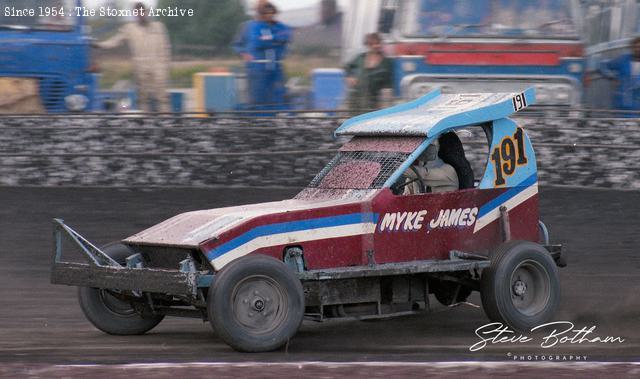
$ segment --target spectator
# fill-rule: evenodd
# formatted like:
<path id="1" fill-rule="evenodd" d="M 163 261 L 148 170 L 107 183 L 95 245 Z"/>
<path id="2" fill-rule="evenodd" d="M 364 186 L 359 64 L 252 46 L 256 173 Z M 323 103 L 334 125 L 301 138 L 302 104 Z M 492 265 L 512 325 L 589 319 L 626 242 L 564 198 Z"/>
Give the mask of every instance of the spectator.
<path id="1" fill-rule="evenodd" d="M 617 58 L 609 61 L 603 62 L 599 71 L 607 78 L 614 80 L 614 87 L 616 88 L 613 98 L 613 107 L 617 109 L 630 110 L 640 110 L 640 36 L 632 39 L 630 53 L 624 54 Z"/>
<path id="2" fill-rule="evenodd" d="M 132 53 L 134 76 L 136 81 L 139 107 L 145 111 L 170 112 L 167 90 L 171 48 L 166 28 L 162 22 L 149 20 L 146 5 L 140 2 L 133 7 L 138 10 L 137 22 L 129 23 L 121 27 L 117 34 L 105 41 L 96 43 L 97 47 L 107 49 L 117 47 L 126 41 Z"/>
<path id="3" fill-rule="evenodd" d="M 253 59 L 247 50 L 248 46 L 248 41 L 245 39 L 247 35 L 247 29 L 251 23 L 251 19 L 242 23 L 238 28 L 234 37 L 232 44 L 234 51 L 240 55 L 245 63 Z M 269 2 L 266 0 L 258 0 L 255 5 L 254 9 L 253 9 L 255 13 L 254 20 L 260 21 L 259 9 L 264 6 Z"/>
<path id="4" fill-rule="evenodd" d="M 393 83 L 393 64 L 391 59 L 385 56 L 382 50 L 382 42 L 379 33 L 371 33 L 366 35 L 365 40 L 365 44 L 368 50 L 357 57 L 346 66 L 347 83 L 351 88 L 350 107 L 357 110 L 368 109 L 376 109 L 380 107 L 380 93 L 382 89 L 392 87 Z"/>
<path id="5" fill-rule="evenodd" d="M 287 46 L 291 38 L 291 29 L 284 24 L 275 20 L 277 9 L 271 2 L 259 2 L 257 8 L 257 18 L 247 22 L 241 28 L 241 33 L 237 36 L 233 46 L 236 52 L 242 56 L 245 63 L 249 87 L 249 101 L 254 109 L 284 109 L 286 104 L 285 98 L 286 92 L 282 62 L 287 52 Z"/>

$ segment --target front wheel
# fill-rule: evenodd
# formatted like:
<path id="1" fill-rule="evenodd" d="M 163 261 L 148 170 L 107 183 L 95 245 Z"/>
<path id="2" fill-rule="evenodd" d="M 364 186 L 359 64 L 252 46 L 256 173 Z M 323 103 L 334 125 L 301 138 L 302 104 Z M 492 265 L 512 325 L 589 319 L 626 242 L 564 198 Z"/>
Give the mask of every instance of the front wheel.
<path id="1" fill-rule="evenodd" d="M 230 347 L 243 352 L 261 352 L 274 350 L 284 345 L 297 331 L 302 322 L 304 314 L 304 295 L 301 282 L 296 276 L 284 263 L 270 257 L 261 255 L 252 255 L 233 261 L 216 275 L 208 296 L 208 315 L 214 330 Z"/>
<path id="2" fill-rule="evenodd" d="M 78 291 L 78 295 L 80 306 L 87 319 L 98 329 L 108 334 L 117 335 L 134 335 L 143 334 L 152 329 L 160 323 L 164 317 L 163 315 L 143 315 L 130 303 L 113 290 L 84 287 L 79 287 Z M 123 264 L 128 256 L 132 254 L 126 246 L 120 243 L 113 243 L 106 246 L 101 250 L 119 263 Z"/>
<path id="3" fill-rule="evenodd" d="M 483 307 L 488 317 L 493 321 L 504 323 L 517 330 L 523 332 L 529 331 L 534 327 L 547 322 L 553 317 L 559 304 L 560 290 L 557 268 L 552 258 L 546 249 L 539 245 L 528 241 L 508 241 L 495 250 L 491 256 L 491 266 L 483 271 L 481 281 L 481 295 Z"/>

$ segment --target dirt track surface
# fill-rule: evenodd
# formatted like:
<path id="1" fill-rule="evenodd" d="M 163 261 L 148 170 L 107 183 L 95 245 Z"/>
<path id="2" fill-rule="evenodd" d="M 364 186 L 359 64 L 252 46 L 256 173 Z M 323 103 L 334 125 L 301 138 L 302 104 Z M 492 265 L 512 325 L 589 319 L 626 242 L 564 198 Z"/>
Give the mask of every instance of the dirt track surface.
<path id="1" fill-rule="evenodd" d="M 494 378 L 535 377 L 550 376 L 554 378 L 572 378 L 579 377 L 602 378 L 621 378 L 625 377 L 636 378 L 640 373 L 640 364 L 618 363 L 570 363 L 566 364 L 544 363 L 531 364 L 523 363 L 446 362 L 436 363 L 389 363 L 385 362 L 348 364 L 320 362 L 298 363 L 279 363 L 250 362 L 233 364 L 227 363 L 222 364 L 210 363 L 119 365 L 79 366 L 10 366 L 4 368 L 4 372 L 12 377 L 72 377 L 93 378 L 100 377 L 111 378 L 115 377 L 168 379 L 202 377 L 222 379 L 278 377 L 297 378 L 332 378 L 336 377 L 359 378 L 440 378 L 457 379 L 465 377 L 482 378 L 487 377 Z"/>
<path id="2" fill-rule="evenodd" d="M 340 321 L 321 323 L 306 322 L 286 350 L 258 355 L 241 354 L 233 351 L 218 338 L 208 325 L 193 319 L 167 319 L 147 335 L 128 337 L 109 336 L 97 331 L 83 316 L 78 306 L 75 288 L 49 285 L 49 271 L 52 258 L 51 218 L 60 217 L 86 237 L 99 244 L 122 238 L 182 211 L 287 198 L 298 191 L 287 189 L 162 189 L 152 190 L 0 188 L 0 285 L 3 291 L 0 320 L 0 376 L 66 376 L 52 365 L 127 364 L 205 362 L 370 362 L 483 361 L 530 362 L 551 360 L 561 368 L 573 369 L 563 361 L 575 360 L 620 362 L 640 360 L 640 235 L 639 231 L 640 193 L 576 189 L 541 189 L 541 211 L 555 241 L 567 245 L 569 266 L 561 270 L 562 304 L 556 320 L 571 321 L 578 328 L 596 326 L 589 338 L 612 336 L 624 338 L 624 343 L 567 343 L 546 349 L 541 347 L 539 339 L 520 344 L 513 343 L 491 344 L 476 353 L 468 350 L 478 339 L 474 330 L 489 322 L 481 309 L 466 305 L 453 308 L 435 307 L 433 314 L 376 322 Z M 619 368 L 621 374 L 639 373 L 636 365 Z M 117 369 L 122 374 L 132 378 L 142 373 Z M 75 371 L 80 376 L 106 375 L 89 371 Z M 422 366 L 412 373 L 423 375 L 431 372 Z M 470 303 L 481 304 L 477 293 L 470 298 Z M 319 365 L 317 374 L 333 376 Z M 368 372 L 385 372 L 380 367 Z"/>

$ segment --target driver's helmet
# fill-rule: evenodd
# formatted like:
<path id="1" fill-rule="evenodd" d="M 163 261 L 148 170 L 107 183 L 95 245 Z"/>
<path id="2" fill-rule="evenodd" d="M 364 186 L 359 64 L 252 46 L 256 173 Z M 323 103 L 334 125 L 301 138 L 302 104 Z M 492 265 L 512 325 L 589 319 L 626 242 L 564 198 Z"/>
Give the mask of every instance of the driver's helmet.
<path id="1" fill-rule="evenodd" d="M 427 162 L 433 161 L 437 159 L 438 158 L 439 144 L 438 140 L 435 140 L 435 141 L 431 143 L 423 153 L 418 157 L 417 161 L 421 161 L 423 165 Z"/>

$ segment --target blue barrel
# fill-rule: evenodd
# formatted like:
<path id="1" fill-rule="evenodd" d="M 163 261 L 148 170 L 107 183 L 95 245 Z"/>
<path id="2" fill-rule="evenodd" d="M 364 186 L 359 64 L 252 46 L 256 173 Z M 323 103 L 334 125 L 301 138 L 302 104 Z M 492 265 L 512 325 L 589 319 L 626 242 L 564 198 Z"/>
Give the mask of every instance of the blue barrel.
<path id="1" fill-rule="evenodd" d="M 314 109 L 325 110 L 331 110 L 341 108 L 346 96 L 345 73 L 343 69 L 316 69 L 312 71 L 312 91 L 313 95 L 312 105 Z"/>
<path id="2" fill-rule="evenodd" d="M 170 101 L 171 111 L 177 113 L 185 112 L 186 92 L 185 90 L 169 90 Z"/>

